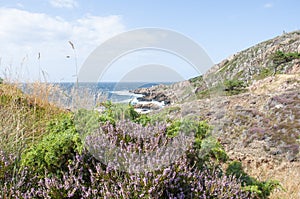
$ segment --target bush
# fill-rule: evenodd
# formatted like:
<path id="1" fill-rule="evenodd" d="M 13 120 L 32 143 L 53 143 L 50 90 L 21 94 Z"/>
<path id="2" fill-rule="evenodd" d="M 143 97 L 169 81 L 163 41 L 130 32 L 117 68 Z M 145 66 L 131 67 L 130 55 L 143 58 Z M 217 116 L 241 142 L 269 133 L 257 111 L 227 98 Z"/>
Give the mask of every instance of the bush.
<path id="1" fill-rule="evenodd" d="M 224 199 L 235 198 L 243 199 L 254 198 L 249 191 L 242 189 L 239 180 L 233 177 L 228 177 L 219 170 L 210 171 L 205 169 L 201 171 L 189 166 L 186 159 L 184 157 L 180 159 L 172 165 L 152 172 L 136 173 L 125 173 L 115 170 L 108 166 L 104 166 L 89 155 L 86 150 L 81 154 L 76 154 L 65 171 L 63 171 L 61 176 L 49 175 L 47 173 L 41 175 L 38 181 L 35 173 L 31 171 L 20 172 L 15 177 L 20 180 L 16 183 L 9 181 L 4 185 L 0 185 L 1 190 L 0 197 L 5 198 L 52 198 L 56 199 L 63 198 L 176 198 L 220 198 Z"/>
<path id="2" fill-rule="evenodd" d="M 245 91 L 245 89 L 246 85 L 245 85 L 244 81 L 236 79 L 232 79 L 234 80 L 225 80 L 223 83 L 225 87 L 224 90 L 225 91 L 230 95 L 233 95 L 241 93 Z"/>
<path id="3" fill-rule="evenodd" d="M 4 83 L 3 82 L 3 80 L 0 76 L 0 84 Z"/>
<path id="4" fill-rule="evenodd" d="M 0 198 L 176 198 L 254 198 L 267 196 L 277 185 L 275 181 L 260 182 L 248 176 L 242 169 L 241 164 L 232 164 L 225 174 L 219 163 L 227 160 L 227 156 L 221 144 L 210 135 L 211 128 L 206 121 L 198 121 L 186 119 L 163 122 L 153 122 L 149 116 L 135 115 L 129 106 L 116 106 L 107 102 L 107 109 L 101 114 L 96 111 L 80 110 L 75 115 L 64 113 L 49 122 L 46 131 L 38 142 L 33 144 L 22 153 L 21 160 L 17 157 L 5 152 L 0 151 Z M 174 156 L 172 149 L 182 142 L 171 142 L 180 136 L 179 132 L 184 132 L 184 136 L 193 134 L 191 142 L 179 157 L 173 158 L 171 163 L 160 166 L 162 161 Z M 134 153 L 140 155 L 157 153 L 159 158 L 149 158 L 155 167 L 137 172 L 127 172 L 130 166 L 140 166 L 145 160 L 130 155 Z M 80 136 L 79 131 L 88 131 L 86 135 Z M 170 150 L 163 149 L 170 142 Z M 111 155 L 116 152 L 116 159 L 111 159 Z M 105 159 L 96 159 L 97 154 Z M 128 118 L 123 120 L 118 118 L 119 116 Z M 107 146 L 113 146 L 109 151 Z M 125 163 L 122 165 L 116 165 L 121 162 Z M 115 110 L 122 110 L 116 114 Z M 111 164 L 106 164 L 108 159 Z M 84 139 L 85 145 L 81 144 Z"/>
<path id="5" fill-rule="evenodd" d="M 291 52 L 285 53 L 281 51 L 277 51 L 271 55 L 271 60 L 273 61 L 274 65 L 274 75 L 276 74 L 278 69 L 279 65 L 282 65 L 281 64 L 289 62 L 295 59 L 299 59 L 300 57 L 300 53 L 296 52 Z"/>
<path id="6" fill-rule="evenodd" d="M 43 173 L 47 171 L 51 173 L 55 173 L 66 169 L 68 165 L 68 161 L 72 159 L 75 153 L 81 152 L 83 146 L 79 134 L 76 132 L 71 115 L 63 115 L 57 119 L 50 122 L 48 126 L 48 134 L 43 137 L 41 141 L 35 144 L 28 149 L 23 152 L 21 162 L 22 167 L 29 167 L 33 170 L 39 173 Z"/>
<path id="7" fill-rule="evenodd" d="M 285 63 L 293 60 L 294 59 L 299 59 L 300 57 L 300 53 L 296 52 L 291 52 L 285 53 L 281 51 L 276 51 L 273 55 L 272 53 L 271 59 L 273 60 L 274 64 L 279 65 L 283 63 Z"/>
<path id="8" fill-rule="evenodd" d="M 271 192 L 277 188 L 282 188 L 282 187 L 278 181 L 272 180 L 261 182 L 245 173 L 242 166 L 241 162 L 236 161 L 232 161 L 229 165 L 225 173 L 229 176 L 233 175 L 240 179 L 244 188 L 244 190 L 250 191 L 257 195 L 258 197 L 263 199 L 268 198 L 269 195 L 270 197 Z"/>

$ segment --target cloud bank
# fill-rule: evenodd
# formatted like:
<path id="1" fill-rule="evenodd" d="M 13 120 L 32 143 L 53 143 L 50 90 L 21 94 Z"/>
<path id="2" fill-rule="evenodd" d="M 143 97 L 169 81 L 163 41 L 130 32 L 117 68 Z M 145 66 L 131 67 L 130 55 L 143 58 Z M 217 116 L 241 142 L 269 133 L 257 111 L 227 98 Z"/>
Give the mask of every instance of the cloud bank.
<path id="1" fill-rule="evenodd" d="M 102 17 L 99 16 L 87 15 L 72 21 L 68 21 L 60 17 L 55 17 L 42 13 L 36 13 L 14 8 L 0 8 L 0 40 L 1 46 L 0 53 L 1 63 L 0 68 L 2 71 L 9 66 L 17 70 L 21 69 L 16 67 L 22 67 L 22 71 L 22 76 L 29 76 L 36 79 L 38 72 L 37 61 L 37 57 L 40 52 L 41 56 L 39 61 L 41 66 L 49 75 L 55 81 L 62 77 L 67 78 L 75 74 L 65 75 L 71 72 L 74 65 L 73 52 L 68 43 L 70 41 L 75 44 L 79 66 L 92 50 L 105 40 L 125 30 L 121 16 L 114 15 Z M 68 6 L 75 5 L 69 0 L 56 0 L 55 3 L 60 2 L 60 5 Z M 72 59 L 66 59 L 69 55 Z"/>
<path id="2" fill-rule="evenodd" d="M 66 8 L 70 9 L 74 8 L 78 6 L 78 3 L 74 0 L 50 0 L 49 2 L 53 7 L 62 8 Z"/>

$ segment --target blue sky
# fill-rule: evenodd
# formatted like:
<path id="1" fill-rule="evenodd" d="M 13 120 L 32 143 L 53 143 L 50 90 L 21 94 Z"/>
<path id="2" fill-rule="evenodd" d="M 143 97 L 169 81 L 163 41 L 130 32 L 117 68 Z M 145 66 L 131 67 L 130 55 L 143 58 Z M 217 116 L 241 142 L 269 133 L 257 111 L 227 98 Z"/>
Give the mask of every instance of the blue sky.
<path id="1" fill-rule="evenodd" d="M 40 78 L 39 69 L 43 70 L 48 81 L 74 81 L 75 68 L 74 70 L 74 53 L 67 41 L 72 41 L 75 45 L 78 64 L 79 69 L 92 51 L 103 42 L 113 36 L 128 30 L 147 27 L 153 27 L 169 29 L 176 31 L 190 38 L 199 44 L 206 52 L 215 64 L 227 57 L 260 42 L 282 34 L 284 30 L 288 32 L 300 29 L 300 0 L 285 0 L 219 1 L 215 0 L 205 1 L 183 1 L 175 0 L 171 1 L 145 0 L 128 1 L 120 0 L 105 1 L 101 0 L 9 0 L 0 2 L 0 55 L 1 61 L 0 65 L 1 75 L 10 78 L 17 78 L 32 81 Z M 120 77 L 116 75 L 119 67 L 117 63 L 114 70 L 103 79 L 110 81 L 117 81 Z M 180 66 L 175 66 L 184 79 L 197 75 L 194 70 L 179 70 Z M 176 61 L 166 57 L 171 65 Z M 151 64 L 147 59 L 143 65 Z M 125 61 L 119 65 L 129 63 Z M 38 60 L 39 52 L 41 56 Z"/>

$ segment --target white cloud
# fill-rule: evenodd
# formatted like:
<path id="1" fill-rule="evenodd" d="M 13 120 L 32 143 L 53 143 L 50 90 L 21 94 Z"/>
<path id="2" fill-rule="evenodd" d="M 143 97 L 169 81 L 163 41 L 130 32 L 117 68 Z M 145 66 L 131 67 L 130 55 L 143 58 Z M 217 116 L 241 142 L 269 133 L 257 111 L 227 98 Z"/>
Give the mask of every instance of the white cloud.
<path id="1" fill-rule="evenodd" d="M 24 5 L 21 3 L 17 3 L 16 6 L 20 8 L 24 8 Z"/>
<path id="2" fill-rule="evenodd" d="M 74 0 L 50 0 L 50 4 L 54 7 L 61 8 L 73 8 L 78 6 L 78 3 Z"/>
<path id="3" fill-rule="evenodd" d="M 265 5 L 264 3 L 264 8 L 269 8 L 273 7 L 273 4 L 271 3 L 266 3 Z"/>
<path id="4" fill-rule="evenodd" d="M 37 55 L 41 52 L 41 66 L 49 75 L 52 80 L 59 80 L 63 78 L 67 82 L 74 73 L 74 65 L 73 52 L 67 41 L 72 41 L 75 46 L 78 58 L 78 66 L 80 66 L 87 57 L 99 44 L 112 36 L 124 31 L 125 28 L 121 21 L 121 16 L 111 16 L 103 17 L 88 15 L 73 21 L 68 21 L 59 17 L 54 17 L 41 13 L 35 13 L 17 9 L 7 8 L 0 8 L 0 44 L 1 42 L 0 55 L 1 63 L 0 68 L 0 72 L 10 65 L 17 70 L 22 66 L 22 75 L 25 78 L 31 77 L 31 79 L 37 78 L 38 70 L 38 64 Z M 71 59 L 67 59 L 66 56 L 71 56 Z M 24 62 L 24 57 L 26 58 Z"/>

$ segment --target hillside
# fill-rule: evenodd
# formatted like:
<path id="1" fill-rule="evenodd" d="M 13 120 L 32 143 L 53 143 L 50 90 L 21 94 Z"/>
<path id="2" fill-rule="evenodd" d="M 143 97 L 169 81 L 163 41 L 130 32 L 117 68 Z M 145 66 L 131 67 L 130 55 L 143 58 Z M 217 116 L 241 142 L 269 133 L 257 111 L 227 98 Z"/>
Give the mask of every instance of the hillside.
<path id="1" fill-rule="evenodd" d="M 145 89 L 138 89 L 134 92 L 141 93 L 151 93 L 154 97 L 158 94 L 162 93 L 166 95 L 170 101 L 174 103 L 195 100 L 201 98 L 206 98 L 215 95 L 224 95 L 224 81 L 229 80 L 242 80 L 245 86 L 249 86 L 255 81 L 278 74 L 294 74 L 300 72 L 300 31 L 294 31 L 296 32 L 286 33 L 282 35 L 258 44 L 243 51 L 237 53 L 231 56 L 219 63 L 213 66 L 207 73 L 202 76 L 196 77 L 186 81 L 176 83 L 170 86 L 166 86 L 162 85 Z"/>
<path id="2" fill-rule="evenodd" d="M 244 151 L 244 147 L 250 153 L 259 157 L 266 157 L 270 155 L 272 158 L 281 159 L 283 158 L 289 161 L 299 161 L 300 115 L 300 31 L 296 31 L 279 36 L 251 47 L 228 58 L 212 67 L 207 73 L 202 76 L 196 77 L 186 81 L 177 83 L 170 86 L 161 85 L 149 88 L 136 90 L 137 93 L 149 93 L 155 99 L 159 96 L 165 96 L 161 99 L 169 99 L 172 104 L 168 109 L 178 111 L 168 111 L 169 117 L 198 116 L 202 117 L 206 119 L 215 126 L 214 133 L 219 136 L 224 144 L 228 144 L 228 149 L 233 150 L 238 149 Z"/>
<path id="3" fill-rule="evenodd" d="M 300 30 L 282 35 L 256 45 L 234 55 L 215 65 L 205 75 L 193 78 L 188 81 L 180 82 L 168 87 L 164 86 L 155 87 L 148 89 L 152 96 L 165 94 L 172 104 L 160 113 L 167 115 L 171 118 L 190 117 L 200 117 L 207 120 L 214 128 L 213 133 L 225 147 L 231 158 L 241 160 L 250 172 L 262 178 L 272 177 L 281 180 L 284 186 L 288 189 L 286 193 L 281 192 L 276 197 L 289 197 L 294 198 L 299 196 L 299 180 L 287 181 L 287 178 L 299 179 L 300 160 L 300 48 Z"/>

